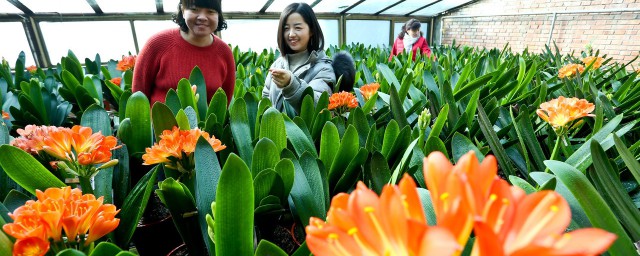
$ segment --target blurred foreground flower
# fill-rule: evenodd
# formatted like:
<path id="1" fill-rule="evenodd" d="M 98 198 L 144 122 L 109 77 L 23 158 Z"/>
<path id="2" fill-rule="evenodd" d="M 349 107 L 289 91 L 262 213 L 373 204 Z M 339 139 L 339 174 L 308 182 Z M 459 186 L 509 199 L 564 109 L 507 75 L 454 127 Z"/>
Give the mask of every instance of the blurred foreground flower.
<path id="1" fill-rule="evenodd" d="M 171 130 L 165 130 L 160 137 L 160 141 L 155 144 L 150 148 L 147 148 L 145 153 L 142 157 L 144 165 L 151 165 L 160 163 L 164 163 L 165 167 L 179 171 L 183 173 L 190 173 L 195 167 L 194 158 L 192 153 L 195 151 L 196 143 L 201 136 L 205 138 L 216 152 L 221 151 L 227 147 L 212 135 L 210 136 L 207 132 L 202 131 L 198 128 L 190 130 L 181 130 L 176 126 Z"/>
<path id="2" fill-rule="evenodd" d="M 596 69 L 600 68 L 604 60 L 602 57 L 601 57 L 590 56 L 585 58 L 581 61 L 583 62 L 585 67 L 589 66 L 592 62 L 593 63 L 593 67 L 592 65 L 591 69 Z"/>
<path id="3" fill-rule="evenodd" d="M 562 127 L 567 128 L 570 123 L 580 118 L 588 116 L 596 116 L 590 113 L 595 110 L 595 105 L 583 99 L 573 98 L 565 98 L 563 95 L 557 98 L 541 104 L 539 109 L 536 112 L 540 118 L 551 125 L 554 129 L 558 129 Z"/>
<path id="4" fill-rule="evenodd" d="M 359 182 L 356 189 L 351 194 L 341 193 L 335 196 L 332 200 L 326 222 L 312 216 L 309 224 L 306 228 L 307 236 L 306 240 L 310 250 L 315 255 L 454 255 L 463 248 L 456 243 L 454 236 L 445 228 L 428 226 L 416 188 L 416 184 L 409 175 L 405 174 L 398 186 L 390 185 L 385 186 L 380 197 L 363 183 Z"/>
<path id="5" fill-rule="evenodd" d="M 10 117 L 8 113 L 4 111 L 2 111 L 2 118 L 5 119 L 9 119 Z"/>
<path id="6" fill-rule="evenodd" d="M 565 66 L 560 69 L 559 72 L 558 77 L 562 79 L 563 78 L 570 78 L 576 75 L 576 74 L 584 72 L 584 68 L 585 68 L 583 65 L 579 64 L 572 63 Z"/>
<path id="7" fill-rule="evenodd" d="M 31 66 L 26 67 L 26 70 L 31 74 L 35 74 L 37 71 L 37 67 L 35 65 L 31 65 Z"/>
<path id="8" fill-rule="evenodd" d="M 380 84 L 376 83 L 371 83 L 360 87 L 360 91 L 365 101 L 367 101 L 375 94 L 376 94 L 380 86 Z"/>
<path id="9" fill-rule="evenodd" d="M 125 71 L 131 69 L 133 70 L 135 65 L 136 57 L 135 55 L 130 55 L 128 56 L 123 56 L 121 60 L 119 61 L 118 61 L 116 69 L 120 71 Z"/>
<path id="10" fill-rule="evenodd" d="M 116 85 L 120 86 L 121 84 L 122 78 L 120 77 L 117 77 L 110 79 L 111 82 Z"/>
<path id="11" fill-rule="evenodd" d="M 103 204 L 103 197 L 97 198 L 92 194 L 83 194 L 78 188 L 65 187 L 63 188 L 49 188 L 44 191 L 36 190 L 37 201 L 30 200 L 9 214 L 14 221 L 3 226 L 3 230 L 11 236 L 17 239 L 13 249 L 15 255 L 44 255 L 52 247 L 55 253 L 67 248 L 73 248 L 84 252 L 88 254 L 93 247 L 92 243 L 116 229 L 120 221 L 115 215 L 119 212 L 113 204 Z"/>

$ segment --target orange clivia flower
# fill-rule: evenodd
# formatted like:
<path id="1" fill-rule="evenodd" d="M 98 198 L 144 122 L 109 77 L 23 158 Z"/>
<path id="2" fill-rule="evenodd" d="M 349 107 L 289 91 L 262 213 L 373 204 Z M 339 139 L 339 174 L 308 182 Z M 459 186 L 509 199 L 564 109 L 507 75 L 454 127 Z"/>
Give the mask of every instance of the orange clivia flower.
<path id="1" fill-rule="evenodd" d="M 315 217 L 310 217 L 310 223 L 306 228 L 307 234 L 306 241 L 311 252 L 315 255 L 454 255 L 462 249 L 448 230 L 438 227 L 428 227 L 417 191 L 415 183 L 406 173 L 398 186 L 390 185 L 385 186 L 380 196 L 366 187 L 365 183 L 359 182 L 356 189 L 351 194 L 341 193 L 335 196 L 332 200 L 326 222 Z"/>
<path id="2" fill-rule="evenodd" d="M 28 125 L 23 129 L 17 129 L 17 133 L 21 135 L 11 142 L 11 145 L 20 148 L 25 151 L 33 155 L 38 155 L 39 151 L 43 150 L 44 142 L 44 138 L 48 137 L 50 133 L 59 129 L 58 127 L 50 126 L 44 126 Z"/>
<path id="3" fill-rule="evenodd" d="M 9 119 L 10 117 L 8 113 L 4 111 L 2 111 L 2 118 L 5 119 Z"/>
<path id="4" fill-rule="evenodd" d="M 550 124 L 555 129 L 566 126 L 573 121 L 583 117 L 590 116 L 592 117 L 596 115 L 590 113 L 595 110 L 595 105 L 583 99 L 574 98 L 566 98 L 561 96 L 556 99 L 551 100 L 540 105 L 540 109 L 536 110 L 536 112 L 541 119 Z"/>
<path id="5" fill-rule="evenodd" d="M 380 84 L 376 83 L 371 83 L 360 87 L 360 91 L 362 95 L 365 100 L 366 101 L 372 96 L 377 93 L 378 90 L 380 86 Z"/>
<path id="6" fill-rule="evenodd" d="M 120 77 L 116 77 L 109 80 L 110 81 L 114 84 L 120 86 L 121 84 L 122 78 Z"/>
<path id="7" fill-rule="evenodd" d="M 585 58 L 581 61 L 583 62 L 585 67 L 591 65 L 592 62 L 593 64 L 591 68 L 592 69 L 597 69 L 601 66 L 604 61 L 605 60 L 601 57 L 590 56 Z"/>
<path id="8" fill-rule="evenodd" d="M 23 245 L 15 244 L 14 251 L 19 250 L 27 252 L 38 252 L 43 249 L 45 253 L 49 248 L 49 241 L 56 243 L 65 243 L 65 246 L 57 246 L 53 248 L 76 248 L 80 242 L 81 246 L 89 246 L 93 242 L 114 230 L 119 225 L 119 219 L 114 217 L 119 211 L 111 204 L 103 204 L 103 197 L 97 198 L 92 194 L 82 195 L 81 189 L 68 187 L 60 188 L 49 188 L 44 191 L 36 190 L 37 201 L 30 200 L 8 215 L 15 221 L 2 226 L 5 232 L 20 241 L 24 241 Z"/>
<path id="9" fill-rule="evenodd" d="M 204 131 L 202 131 L 198 128 L 190 130 L 181 130 L 177 127 L 173 127 L 173 130 L 165 130 L 160 137 L 160 141 L 155 144 L 150 148 L 146 148 L 146 152 L 142 157 L 144 165 L 149 165 L 161 163 L 165 163 L 167 167 L 183 171 L 187 171 L 192 170 L 192 160 L 196 145 L 197 142 L 200 137 L 204 137 L 216 152 L 220 151 L 226 148 L 221 141 Z"/>
<path id="10" fill-rule="evenodd" d="M 564 233 L 571 221 L 571 212 L 568 204 L 564 198 L 554 191 L 545 190 L 524 196 L 520 200 L 510 201 L 501 204 L 512 210 L 501 211 L 499 217 L 489 221 L 476 221 L 475 229 L 476 239 L 476 255 L 523 255 L 527 254 L 544 255 L 599 255 L 607 250 L 617 238 L 615 234 L 596 228 L 587 228 L 575 230 L 568 233 Z"/>
<path id="11" fill-rule="evenodd" d="M 341 92 L 332 94 L 329 99 L 329 104 L 328 109 L 331 110 L 337 109 L 342 107 L 350 109 L 355 108 L 359 105 L 358 104 L 356 97 L 352 93 L 343 91 Z"/>
<path id="12" fill-rule="evenodd" d="M 49 242 L 36 237 L 27 237 L 29 238 L 19 239 L 15 242 L 13 249 L 13 256 L 41 256 L 45 255 L 48 251 L 50 247 Z"/>
<path id="13" fill-rule="evenodd" d="M 561 68 L 559 71 L 558 77 L 562 79 L 563 78 L 570 78 L 574 76 L 579 73 L 581 74 L 584 70 L 585 67 L 583 65 L 579 64 L 571 63 L 573 64 L 568 64 Z"/>
<path id="14" fill-rule="evenodd" d="M 131 69 L 133 69 L 135 65 L 136 57 L 135 55 L 130 55 L 128 56 L 123 56 L 121 60 L 117 63 L 117 65 L 116 69 L 120 71 L 125 71 Z"/>
<path id="15" fill-rule="evenodd" d="M 31 65 L 31 66 L 26 67 L 26 69 L 29 73 L 34 74 L 37 72 L 37 67 L 35 65 Z"/>

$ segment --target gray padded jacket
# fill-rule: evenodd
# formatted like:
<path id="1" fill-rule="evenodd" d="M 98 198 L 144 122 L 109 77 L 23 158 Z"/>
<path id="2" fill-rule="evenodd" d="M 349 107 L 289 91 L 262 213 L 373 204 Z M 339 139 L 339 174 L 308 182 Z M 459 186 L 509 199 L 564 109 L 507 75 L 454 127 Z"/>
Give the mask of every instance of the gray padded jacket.
<path id="1" fill-rule="evenodd" d="M 316 103 L 322 93 L 326 91 L 330 94 L 332 93 L 332 87 L 335 83 L 336 79 L 332 65 L 332 60 L 322 51 L 311 51 L 308 61 L 293 71 L 290 84 L 282 89 L 273 83 L 270 72 L 267 76 L 262 92 L 262 96 L 269 98 L 273 106 L 280 111 L 285 111 L 284 101 L 286 100 L 299 114 L 303 99 L 302 94 L 307 87 L 311 87 L 314 91 L 314 103 Z M 280 56 L 270 67 L 289 70 L 288 58 Z"/>

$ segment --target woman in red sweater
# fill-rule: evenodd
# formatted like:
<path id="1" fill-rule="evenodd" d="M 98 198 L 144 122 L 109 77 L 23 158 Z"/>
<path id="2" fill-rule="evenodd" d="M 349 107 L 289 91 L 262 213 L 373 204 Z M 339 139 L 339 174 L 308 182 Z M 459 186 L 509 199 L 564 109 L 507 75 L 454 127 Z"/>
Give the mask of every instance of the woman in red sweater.
<path id="1" fill-rule="evenodd" d="M 402 26 L 401 31 L 396 39 L 394 43 L 388 60 L 391 61 L 393 57 L 403 52 L 412 52 L 412 59 L 415 60 L 416 54 L 419 50 L 420 52 L 428 57 L 431 55 L 431 50 L 428 45 L 420 30 L 421 25 L 419 21 L 415 19 L 411 19 Z"/>
<path id="2" fill-rule="evenodd" d="M 220 0 L 181 0 L 177 14 L 173 14 L 173 20 L 180 27 L 159 32 L 150 38 L 141 51 L 136 61 L 132 86 L 132 92 L 142 91 L 150 99 L 151 105 L 157 101 L 164 102 L 169 89 L 176 88 L 180 79 L 189 77 L 194 67 L 198 66 L 202 72 L 205 80 L 208 102 L 218 88 L 223 88 L 230 102 L 235 84 L 235 63 L 230 47 L 213 33 L 226 28 L 226 22 L 223 17 Z"/>

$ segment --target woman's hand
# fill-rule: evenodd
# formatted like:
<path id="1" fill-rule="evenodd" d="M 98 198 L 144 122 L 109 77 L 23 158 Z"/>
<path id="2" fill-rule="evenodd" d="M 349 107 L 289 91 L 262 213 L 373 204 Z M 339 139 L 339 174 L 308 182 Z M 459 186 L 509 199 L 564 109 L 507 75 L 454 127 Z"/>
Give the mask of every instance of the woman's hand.
<path id="1" fill-rule="evenodd" d="M 288 85 L 289 85 L 291 78 L 291 72 L 287 70 L 284 69 L 270 68 L 269 71 L 271 74 L 273 82 L 280 88 L 282 88 Z"/>

